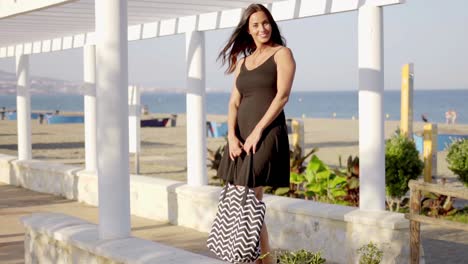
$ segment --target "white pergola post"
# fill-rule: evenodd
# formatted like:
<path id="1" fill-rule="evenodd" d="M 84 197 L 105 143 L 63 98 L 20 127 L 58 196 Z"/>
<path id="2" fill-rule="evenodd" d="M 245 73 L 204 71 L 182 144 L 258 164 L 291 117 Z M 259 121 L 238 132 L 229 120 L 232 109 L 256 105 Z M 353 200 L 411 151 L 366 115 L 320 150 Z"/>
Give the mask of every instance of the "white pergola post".
<path id="1" fill-rule="evenodd" d="M 101 239 L 123 238 L 130 235 L 130 211 L 129 178 L 128 99 L 128 69 L 127 26 L 127 0 L 114 0 L 112 1 L 95 1 L 96 49 L 96 63 L 97 126 L 98 187 L 99 197 L 99 234 Z"/>
<path id="2" fill-rule="evenodd" d="M 206 161 L 206 124 L 205 101 L 205 55 L 204 32 L 194 31 L 186 33 L 186 70 L 187 78 L 186 83 L 187 95 L 186 99 L 187 139 L 187 183 L 192 186 L 199 186 L 208 184 Z"/>
<path id="3" fill-rule="evenodd" d="M 141 109 L 140 104 L 141 100 L 140 90 L 138 86 L 134 85 L 129 87 L 128 94 L 129 102 L 128 100 L 129 112 L 129 153 L 134 153 L 135 174 L 140 174 L 140 159 L 141 141 L 140 132 L 141 124 L 140 117 Z"/>
<path id="4" fill-rule="evenodd" d="M 18 146 L 18 160 L 27 160 L 32 159 L 31 130 L 31 107 L 30 103 L 29 82 L 29 55 L 20 54 L 16 56 L 17 91 L 17 124 Z"/>
<path id="5" fill-rule="evenodd" d="M 384 130 L 383 95 L 384 86 L 383 77 L 383 27 L 382 8 L 369 5 L 365 5 L 359 9 L 358 24 L 358 42 L 359 88 L 359 146 L 360 168 L 360 209 L 365 210 L 376 211 L 385 210 L 385 153 Z"/>
<path id="6" fill-rule="evenodd" d="M 84 81 L 85 85 L 84 98 L 84 106 L 85 128 L 85 167 L 87 171 L 96 171 L 97 167 L 97 153 L 96 149 L 97 139 L 96 140 L 97 134 L 96 125 L 97 121 L 96 116 L 96 64 L 95 45 L 88 45 L 83 48 L 84 64 Z"/>

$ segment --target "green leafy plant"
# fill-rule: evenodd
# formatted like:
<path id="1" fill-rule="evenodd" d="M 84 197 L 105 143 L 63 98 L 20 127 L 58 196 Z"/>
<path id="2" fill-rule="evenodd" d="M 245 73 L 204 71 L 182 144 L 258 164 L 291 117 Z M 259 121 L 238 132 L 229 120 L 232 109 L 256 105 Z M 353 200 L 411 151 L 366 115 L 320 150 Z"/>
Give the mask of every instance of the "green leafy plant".
<path id="1" fill-rule="evenodd" d="M 448 153 L 446 159 L 449 168 L 452 172 L 458 176 L 461 182 L 463 182 L 466 187 L 468 187 L 468 139 L 462 140 L 456 140 L 449 146 Z"/>
<path id="2" fill-rule="evenodd" d="M 298 174 L 302 173 L 305 169 L 304 163 L 306 159 L 314 153 L 318 151 L 318 148 L 314 148 L 307 153 L 307 154 L 303 155 L 303 151 L 299 145 L 295 145 L 294 149 L 290 150 L 290 171 Z"/>
<path id="3" fill-rule="evenodd" d="M 303 186 L 304 194 L 306 198 L 311 198 L 317 201 L 333 202 L 339 204 L 343 201 L 339 198 L 346 195 L 345 187 L 347 183 L 345 177 L 339 176 L 337 175 L 315 155 L 313 155 L 305 170 L 304 175 L 305 181 Z"/>
<path id="4" fill-rule="evenodd" d="M 414 142 L 403 136 L 396 134 L 386 142 L 385 162 L 386 184 L 387 202 L 388 206 L 391 211 L 398 211 L 401 204 L 401 198 L 406 194 L 409 189 L 408 184 L 410 180 L 415 179 L 422 173 L 424 165 L 422 161 L 419 159 L 419 155 Z"/>
<path id="5" fill-rule="evenodd" d="M 282 264 L 321 264 L 326 262 L 326 259 L 321 256 L 321 252 L 312 252 L 302 249 L 301 250 L 295 251 L 294 252 L 288 251 L 280 251 L 276 252 L 276 256 L 277 262 L 275 263 Z"/>
<path id="6" fill-rule="evenodd" d="M 365 245 L 358 249 L 358 254 L 360 254 L 359 264 L 380 264 L 383 256 L 383 251 L 376 246 L 378 245 L 374 244 L 371 240 L 371 242 Z"/>
<path id="7" fill-rule="evenodd" d="M 274 193 L 275 195 L 286 196 L 297 198 L 312 199 L 312 200 L 345 205 L 358 206 L 359 202 L 359 158 L 355 157 L 349 156 L 347 161 L 346 168 L 342 168 L 340 156 L 340 169 L 332 169 L 328 166 L 314 154 L 318 150 L 316 147 L 303 156 L 300 147 L 297 147 L 290 152 L 290 163 L 291 167 L 290 176 L 290 187 L 273 189 L 269 187 L 264 188 L 265 193 Z M 306 166 L 304 164 L 306 159 L 312 155 Z"/>
<path id="8" fill-rule="evenodd" d="M 302 173 L 291 171 L 290 176 L 291 187 L 287 189 L 278 188 L 274 194 L 280 195 L 288 195 L 291 197 L 309 199 L 325 202 L 346 205 L 352 205 L 357 206 L 359 201 L 359 159 L 350 157 L 348 159 L 347 167 L 343 169 L 332 169 L 326 165 L 323 161 L 319 159 L 317 155 L 313 155 Z"/>

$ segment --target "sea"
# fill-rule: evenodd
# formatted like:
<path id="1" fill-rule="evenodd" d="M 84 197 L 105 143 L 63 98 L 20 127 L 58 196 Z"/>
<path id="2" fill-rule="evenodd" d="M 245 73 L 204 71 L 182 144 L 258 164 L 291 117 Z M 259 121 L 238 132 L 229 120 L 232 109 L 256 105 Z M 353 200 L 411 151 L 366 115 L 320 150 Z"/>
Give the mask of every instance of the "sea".
<path id="1" fill-rule="evenodd" d="M 332 118 L 347 119 L 358 118 L 358 91 L 318 91 L 308 92 L 299 91 L 291 93 L 290 99 L 285 108 L 286 117 Z M 414 105 L 413 112 L 415 121 L 422 121 L 422 114 L 433 123 L 445 123 L 445 112 L 451 109 L 457 112 L 456 123 L 468 124 L 468 90 L 459 90 L 414 90 L 413 101 Z M 58 94 L 32 94 L 31 99 L 32 110 L 39 110 L 83 112 L 84 99 L 82 95 Z M 186 97 L 184 93 L 141 93 L 141 105 L 147 105 L 151 113 L 186 113 Z M 208 114 L 214 114 L 227 115 L 229 97 L 230 93 L 206 93 L 206 109 Z M 384 115 L 387 120 L 400 120 L 400 91 L 388 90 L 384 92 Z M 16 95 L 0 95 L 0 108 L 15 109 Z"/>

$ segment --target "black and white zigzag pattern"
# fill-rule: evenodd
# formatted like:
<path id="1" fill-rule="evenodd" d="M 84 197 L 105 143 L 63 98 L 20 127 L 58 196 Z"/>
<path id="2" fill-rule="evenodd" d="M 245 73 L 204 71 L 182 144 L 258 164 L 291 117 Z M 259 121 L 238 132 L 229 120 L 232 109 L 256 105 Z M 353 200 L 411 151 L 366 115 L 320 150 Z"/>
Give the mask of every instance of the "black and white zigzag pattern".
<path id="1" fill-rule="evenodd" d="M 220 258 L 231 263 L 243 263 L 255 261 L 260 255 L 260 248 L 259 241 L 260 233 L 264 220 L 266 208 L 265 204 L 257 199 L 252 189 L 248 189 L 247 199 L 244 206 L 242 206 L 242 200 L 245 192 L 243 187 L 239 187 L 229 184 L 226 195 L 223 200 L 225 188 L 222 190 L 218 206 L 218 210 L 207 241 L 207 247 Z"/>

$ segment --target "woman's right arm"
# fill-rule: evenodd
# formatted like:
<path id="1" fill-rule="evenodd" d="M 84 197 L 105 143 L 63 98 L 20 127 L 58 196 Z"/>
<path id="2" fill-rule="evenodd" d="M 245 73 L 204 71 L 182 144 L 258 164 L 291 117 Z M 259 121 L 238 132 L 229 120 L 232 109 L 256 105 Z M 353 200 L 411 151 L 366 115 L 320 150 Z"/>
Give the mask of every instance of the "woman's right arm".
<path id="1" fill-rule="evenodd" d="M 244 59 L 240 59 L 236 65 L 234 83 L 229 102 L 228 113 L 228 137 L 229 153 L 231 160 L 238 156 L 242 153 L 243 146 L 237 137 L 236 132 L 235 134 L 237 123 L 237 118 L 238 108 L 241 101 L 241 95 L 238 90 L 236 85 L 236 81 L 240 71 L 240 67 Z"/>

